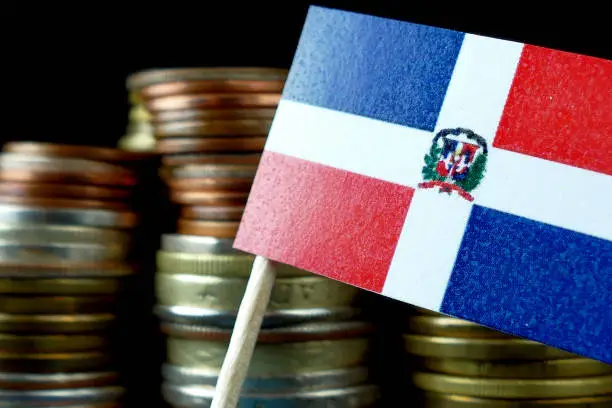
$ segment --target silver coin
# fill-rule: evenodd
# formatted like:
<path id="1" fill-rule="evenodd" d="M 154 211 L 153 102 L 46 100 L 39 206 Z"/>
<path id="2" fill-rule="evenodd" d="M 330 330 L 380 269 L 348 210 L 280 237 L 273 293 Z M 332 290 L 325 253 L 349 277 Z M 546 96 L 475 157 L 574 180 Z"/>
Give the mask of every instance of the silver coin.
<path id="1" fill-rule="evenodd" d="M 373 407 L 379 399 L 380 395 L 378 387 L 371 385 L 291 393 L 260 394 L 250 393 L 242 394 L 239 401 L 240 408 L 327 408 L 331 407 L 338 408 L 360 408 Z M 166 401 L 173 405 L 185 408 L 210 408 L 215 390 L 213 386 L 180 386 L 162 383 L 162 392 Z"/>
<path id="2" fill-rule="evenodd" d="M 92 243 L 56 243 L 52 242 L 42 243 L 22 243 L 14 241 L 0 240 L 0 264 L 5 263 L 10 263 L 24 265 L 38 265 L 46 263 L 53 263 L 80 262 L 86 263 L 107 262 L 119 261 L 125 257 L 129 247 L 114 246 L 110 246 Z"/>
<path id="3" fill-rule="evenodd" d="M 262 328 L 271 328 L 308 323 L 331 321 L 345 321 L 350 319 L 359 318 L 361 310 L 354 308 L 344 307 L 331 309 L 322 308 L 302 309 L 290 309 L 271 311 L 267 311 L 262 322 Z M 153 310 L 157 316 L 162 319 L 171 322 L 187 324 L 211 326 L 230 329 L 234 327 L 237 311 L 223 311 L 185 306 L 168 306 L 156 305 Z"/>
<path id="4" fill-rule="evenodd" d="M 87 227 L 52 225 L 6 225 L 0 224 L 0 240 L 16 241 L 16 242 L 33 244 L 50 242 L 55 243 L 97 243 L 112 246 L 127 246 L 131 240 L 131 236 L 125 232 L 107 229 Z"/>
<path id="5" fill-rule="evenodd" d="M 90 386 L 110 385 L 117 380 L 118 376 L 117 372 L 99 372 L 77 373 L 54 373 L 50 374 L 28 373 L 20 373 L 0 372 L 0 388 L 16 390 L 19 389 L 49 389 L 72 388 L 77 388 L 87 384 Z"/>
<path id="6" fill-rule="evenodd" d="M 233 239 L 189 235 L 173 234 L 163 234 L 161 240 L 161 249 L 170 252 L 197 253 L 224 254 L 245 254 L 243 252 L 233 248 Z"/>
<path id="7" fill-rule="evenodd" d="M 242 389 L 242 393 L 274 393 L 301 392 L 321 389 L 340 388 L 365 384 L 368 380 L 368 368 L 361 366 L 349 368 L 303 373 L 281 377 L 253 377 L 245 379 Z M 204 386 L 215 386 L 220 372 L 200 368 L 180 366 L 165 363 L 162 367 L 162 375 L 168 384 L 183 386 L 193 385 Z"/>
<path id="8" fill-rule="evenodd" d="M 28 206 L 5 204 L 0 204 L 0 223 L 7 224 L 50 224 L 63 225 L 120 228 L 133 226 L 136 220 L 135 214 L 128 212 L 121 212 L 97 209 L 49 209 L 41 207 Z"/>
<path id="9" fill-rule="evenodd" d="M 173 178 L 229 178 L 252 179 L 255 175 L 257 167 L 256 165 L 245 165 L 223 164 L 188 164 L 190 165 L 178 166 L 172 169 L 171 174 Z"/>
<path id="10" fill-rule="evenodd" d="M 85 268 L 71 266 L 68 268 L 61 265 L 52 265 L 46 264 L 43 269 L 39 266 L 18 265 L 18 267 L 5 265 L 4 267 L 0 262 L 0 278 L 113 278 L 125 276 L 133 274 L 136 270 L 132 266 L 124 263 L 120 263 L 98 267 L 94 265 Z"/>
<path id="11" fill-rule="evenodd" d="M 0 153 L 0 169 L 17 169 L 49 171 L 51 172 L 55 171 L 68 172 L 99 173 L 132 174 L 129 170 L 121 167 L 98 161 L 77 158 L 73 158 L 38 155 L 30 155 L 18 153 Z"/>
<path id="12" fill-rule="evenodd" d="M 373 327 L 369 322 L 357 321 L 350 321 L 346 322 L 328 322 L 308 323 L 298 324 L 287 327 L 283 327 L 267 328 L 260 331 L 260 341 L 276 342 L 295 341 L 305 341 L 326 338 L 324 339 L 335 338 L 333 339 L 346 338 L 363 337 L 371 333 Z M 229 338 L 232 332 L 232 328 L 219 328 L 208 326 L 173 323 L 162 321 L 161 326 L 164 332 L 169 333 L 173 336 L 190 339 L 196 339 L 200 337 L 209 337 L 213 335 L 218 338 Z"/>
<path id="13" fill-rule="evenodd" d="M 44 406 L 81 405 L 109 402 L 115 402 L 122 398 L 125 393 L 124 388 L 117 386 L 111 386 L 107 387 L 100 387 L 53 390 L 6 390 L 0 389 L 0 406 L 5 405 L 17 406 L 21 408 L 38 407 Z"/>

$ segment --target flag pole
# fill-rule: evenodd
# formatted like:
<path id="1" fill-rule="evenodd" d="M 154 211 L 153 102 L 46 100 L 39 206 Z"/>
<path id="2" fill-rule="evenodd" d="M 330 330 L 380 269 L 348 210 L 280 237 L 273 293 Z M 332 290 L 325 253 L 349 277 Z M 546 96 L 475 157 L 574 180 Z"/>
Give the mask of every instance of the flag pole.
<path id="1" fill-rule="evenodd" d="M 242 386 L 245 379 L 259 333 L 262 321 L 269 302 L 270 295 L 276 278 L 276 273 L 273 262 L 262 256 L 256 256 L 243 298 L 241 302 L 227 352 L 217 382 L 211 408 L 235 408 L 238 403 Z"/>

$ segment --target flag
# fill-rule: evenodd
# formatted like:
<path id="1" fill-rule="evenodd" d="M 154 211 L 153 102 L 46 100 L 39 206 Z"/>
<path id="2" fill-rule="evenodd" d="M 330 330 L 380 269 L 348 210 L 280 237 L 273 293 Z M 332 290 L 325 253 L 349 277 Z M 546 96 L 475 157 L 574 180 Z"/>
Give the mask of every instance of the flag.
<path id="1" fill-rule="evenodd" d="M 314 6 L 309 11 L 236 238 L 234 247 L 430 310 L 457 317 L 612 364 L 612 65 L 611 61 L 521 43 Z"/>

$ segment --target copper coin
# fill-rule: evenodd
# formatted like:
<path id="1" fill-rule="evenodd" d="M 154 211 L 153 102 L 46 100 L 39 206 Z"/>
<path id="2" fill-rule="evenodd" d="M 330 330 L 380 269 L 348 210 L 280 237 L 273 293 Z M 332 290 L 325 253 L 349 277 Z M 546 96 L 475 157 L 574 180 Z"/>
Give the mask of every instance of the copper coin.
<path id="1" fill-rule="evenodd" d="M 0 195 L 0 203 L 5 204 L 11 204 L 31 206 L 53 208 L 72 208 L 95 209 L 120 210 L 127 210 L 128 208 L 124 203 L 115 201 L 85 200 L 74 199 L 52 198 L 25 197 L 23 196 L 4 196 Z"/>
<path id="2" fill-rule="evenodd" d="M 84 159 L 59 157 L 40 155 L 16 153 L 1 153 L 0 158 L 0 179 L 8 181 L 37 181 L 60 182 L 80 184 L 85 183 L 108 185 L 122 185 L 129 186 L 134 185 L 136 181 L 134 173 L 126 168 L 98 161 Z"/>
<path id="3" fill-rule="evenodd" d="M 196 189 L 200 191 L 232 191 L 249 192 L 251 188 L 253 180 L 252 178 L 248 179 L 222 178 L 188 178 L 186 179 L 168 179 L 167 182 L 171 189 L 182 190 L 191 190 Z"/>
<path id="4" fill-rule="evenodd" d="M 207 153 L 230 152 L 261 152 L 265 145 L 267 137 L 258 137 L 236 138 L 221 137 L 221 138 L 208 137 L 206 138 L 171 138 L 158 140 L 156 144 L 156 151 L 163 154 L 184 153 Z"/>
<path id="5" fill-rule="evenodd" d="M 244 205 L 238 206 L 186 206 L 182 207 L 180 216 L 185 219 L 206 220 L 229 221 L 240 221 L 244 211 Z"/>
<path id="6" fill-rule="evenodd" d="M 0 182 L 0 195 L 24 197 L 53 198 L 73 198 L 82 199 L 121 200 L 130 196 L 130 189 L 111 188 L 87 185 L 73 185 L 33 183 L 7 182 Z"/>
<path id="7" fill-rule="evenodd" d="M 217 120 L 195 121 L 181 121 L 165 123 L 160 123 L 155 126 L 155 133 L 156 137 L 179 137 L 202 136 L 214 135 L 219 136 L 267 135 L 273 122 L 269 120 L 245 119 L 243 120 Z"/>
<path id="8" fill-rule="evenodd" d="M 151 159 L 153 154 L 149 153 L 128 151 L 111 148 L 74 145 L 55 144 L 35 142 L 10 142 L 4 145 L 3 151 L 7 152 L 31 155 L 56 156 L 61 157 L 77 158 L 121 164 L 129 164 L 129 162 Z"/>
<path id="9" fill-rule="evenodd" d="M 272 120 L 276 112 L 276 108 L 246 108 L 244 109 L 190 109 L 166 111 L 157 112 L 151 119 L 152 122 L 158 124 L 178 121 L 219 120 L 255 119 Z"/>
<path id="10" fill-rule="evenodd" d="M 194 205 L 209 205 L 214 206 L 237 205 L 241 205 L 245 204 L 248 198 L 248 192 L 229 192 L 207 191 L 198 190 L 194 191 L 190 190 L 175 190 L 177 189 L 171 191 L 170 196 L 171 201 L 179 204 Z"/>
<path id="11" fill-rule="evenodd" d="M 150 100 L 145 103 L 147 110 L 154 114 L 158 111 L 203 108 L 243 108 L 252 107 L 256 108 L 277 107 L 281 95 L 277 93 L 263 94 L 246 94 L 248 93 L 237 94 L 225 93 L 227 94 L 215 93 L 203 94 L 185 95 L 169 96 Z"/>
<path id="12" fill-rule="evenodd" d="M 19 182 L 65 183 L 70 184 L 93 184 L 119 186 L 130 186 L 135 184 L 135 180 L 131 177 L 117 176 L 101 173 L 67 172 L 67 173 L 56 172 L 50 173 L 45 171 L 35 170 L 6 170 L 2 169 L 0 172 L 0 181 Z"/>
<path id="13" fill-rule="evenodd" d="M 196 164 L 258 164 L 261 158 L 261 154 L 253 153 L 247 153 L 245 154 L 179 154 L 163 155 L 161 159 L 163 165 L 169 167 Z"/>
<path id="14" fill-rule="evenodd" d="M 256 172 L 258 166 L 252 165 L 215 164 L 217 165 L 187 165 L 174 168 L 171 173 L 173 178 L 188 178 L 192 179 L 197 178 L 224 178 L 247 179 L 252 179 Z"/>
<path id="15" fill-rule="evenodd" d="M 154 69 L 142 71 L 133 74 L 128 77 L 126 83 L 128 89 L 141 89 L 150 85 L 169 82 L 186 81 L 226 81 L 230 80 L 239 81 L 284 81 L 288 73 L 287 69 L 260 67 L 218 67 L 214 68 L 206 67 L 197 67 L 193 68 L 174 68 Z"/>
<path id="16" fill-rule="evenodd" d="M 238 230 L 240 222 L 228 221 L 209 221 L 189 220 L 180 218 L 178 221 L 177 226 L 177 232 L 180 234 L 206 236 L 210 236 L 222 238 L 234 238 Z"/>
<path id="17" fill-rule="evenodd" d="M 218 93 L 230 92 L 239 93 L 281 93 L 285 84 L 285 80 L 273 80 L 269 81 L 261 80 L 239 80 L 226 79 L 222 80 L 207 80 L 179 81 L 160 83 L 144 87 L 140 90 L 140 94 L 143 99 L 149 99 L 179 94 Z"/>

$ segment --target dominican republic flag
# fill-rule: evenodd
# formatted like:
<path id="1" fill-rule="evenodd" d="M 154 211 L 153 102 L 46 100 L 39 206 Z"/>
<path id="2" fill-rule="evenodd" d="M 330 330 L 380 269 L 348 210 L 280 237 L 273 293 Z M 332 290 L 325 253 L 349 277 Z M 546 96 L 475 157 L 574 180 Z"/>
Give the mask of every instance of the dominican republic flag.
<path id="1" fill-rule="evenodd" d="M 330 9 L 310 8 L 235 243 L 234 247 L 399 300 L 607 362 L 612 364 L 612 65 L 610 61 L 498 39 Z"/>

